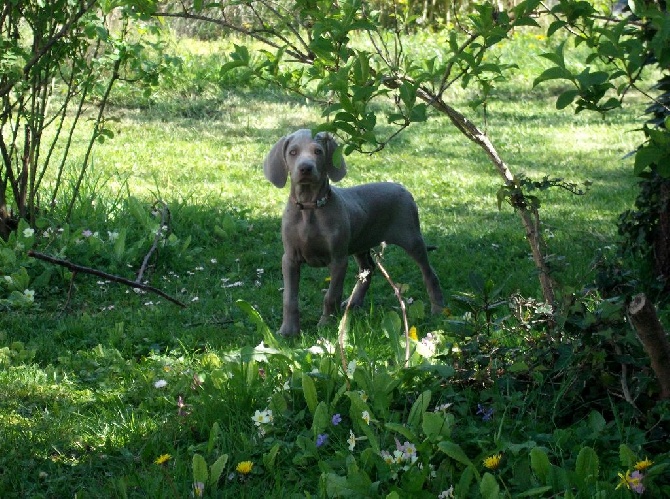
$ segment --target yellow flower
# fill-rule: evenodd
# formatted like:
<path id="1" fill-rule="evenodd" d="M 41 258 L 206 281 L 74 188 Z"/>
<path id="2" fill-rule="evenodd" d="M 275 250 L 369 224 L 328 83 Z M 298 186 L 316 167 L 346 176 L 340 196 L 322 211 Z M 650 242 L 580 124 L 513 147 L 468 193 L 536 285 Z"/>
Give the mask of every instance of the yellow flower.
<path id="1" fill-rule="evenodd" d="M 483 463 L 486 468 L 490 470 L 496 470 L 499 466 L 502 458 L 502 454 L 498 453 L 500 454 L 495 454 L 484 459 Z"/>
<path id="2" fill-rule="evenodd" d="M 238 463 L 236 467 L 236 471 L 241 474 L 245 475 L 250 473 L 253 467 L 253 462 L 249 461 L 243 461 L 239 463 Z"/>
<path id="3" fill-rule="evenodd" d="M 169 460 L 171 459 L 171 455 L 169 454 L 161 454 L 154 462 L 154 463 L 160 465 L 164 464 Z"/>
<path id="4" fill-rule="evenodd" d="M 653 465 L 653 462 L 647 458 L 646 457 L 643 461 L 639 461 L 634 465 L 634 469 L 638 471 L 643 471 Z"/>
<path id="5" fill-rule="evenodd" d="M 419 341 L 418 340 L 417 330 L 415 326 L 412 326 L 409 330 L 409 338 L 415 341 Z"/>

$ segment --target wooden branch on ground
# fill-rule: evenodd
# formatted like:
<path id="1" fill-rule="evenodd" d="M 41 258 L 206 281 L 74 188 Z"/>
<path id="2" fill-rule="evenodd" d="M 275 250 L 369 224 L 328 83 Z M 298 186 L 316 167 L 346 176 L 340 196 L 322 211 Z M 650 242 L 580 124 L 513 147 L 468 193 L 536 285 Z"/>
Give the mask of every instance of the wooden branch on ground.
<path id="1" fill-rule="evenodd" d="M 634 296 L 628 308 L 630 315 L 631 321 L 646 352 L 650 358 L 652 368 L 658 380 L 660 387 L 660 399 L 670 399 L 670 341 L 659 320 L 654 306 L 643 293 Z"/>
<path id="2" fill-rule="evenodd" d="M 95 269 L 78 265 L 67 261 L 30 250 L 27 254 L 34 258 L 65 267 L 75 273 L 79 272 L 96 276 L 115 282 L 156 294 L 181 307 L 186 309 L 186 305 L 180 301 L 170 296 L 161 290 L 151 286 L 139 283 L 135 281 L 111 274 Z"/>

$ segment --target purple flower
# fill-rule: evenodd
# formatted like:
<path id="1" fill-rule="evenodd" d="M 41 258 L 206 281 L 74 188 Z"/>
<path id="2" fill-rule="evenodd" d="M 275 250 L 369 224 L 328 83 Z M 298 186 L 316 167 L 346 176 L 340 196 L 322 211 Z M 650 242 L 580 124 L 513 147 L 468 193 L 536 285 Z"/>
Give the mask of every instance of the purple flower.
<path id="1" fill-rule="evenodd" d="M 328 435 L 326 434 L 318 434 L 316 440 L 316 446 L 317 448 L 322 446 L 326 443 L 328 439 Z"/>
<path id="2" fill-rule="evenodd" d="M 340 414 L 338 413 L 334 415 L 333 416 L 331 420 L 331 421 L 334 426 L 337 426 L 342 420 L 342 418 Z"/>
<path id="3" fill-rule="evenodd" d="M 644 485 L 642 484 L 642 480 L 644 476 L 639 470 L 635 470 L 631 475 L 631 479 L 629 483 L 631 490 L 639 494 L 643 493 L 645 489 Z"/>
<path id="4" fill-rule="evenodd" d="M 480 404 L 478 404 L 478 409 L 476 414 L 482 416 L 482 420 L 485 421 L 489 421 L 491 420 L 494 413 L 494 411 L 493 407 L 487 408 L 483 406 Z"/>

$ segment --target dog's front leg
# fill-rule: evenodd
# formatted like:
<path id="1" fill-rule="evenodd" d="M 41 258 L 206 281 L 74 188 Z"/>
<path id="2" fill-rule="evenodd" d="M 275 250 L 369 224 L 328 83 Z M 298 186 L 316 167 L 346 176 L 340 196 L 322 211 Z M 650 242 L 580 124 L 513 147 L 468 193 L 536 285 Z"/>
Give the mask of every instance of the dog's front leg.
<path id="1" fill-rule="evenodd" d="M 337 310 L 341 302 L 348 261 L 348 257 L 346 255 L 342 257 L 334 258 L 329 265 L 330 275 L 330 284 L 324 298 L 322 315 L 317 326 L 323 326 L 328 323 Z"/>
<path id="2" fill-rule="evenodd" d="M 300 272 L 300 263 L 293 260 L 285 253 L 282 258 L 282 268 L 284 288 L 283 295 L 283 322 L 278 333 L 285 337 L 298 335 L 300 331 L 300 325 L 298 299 Z"/>

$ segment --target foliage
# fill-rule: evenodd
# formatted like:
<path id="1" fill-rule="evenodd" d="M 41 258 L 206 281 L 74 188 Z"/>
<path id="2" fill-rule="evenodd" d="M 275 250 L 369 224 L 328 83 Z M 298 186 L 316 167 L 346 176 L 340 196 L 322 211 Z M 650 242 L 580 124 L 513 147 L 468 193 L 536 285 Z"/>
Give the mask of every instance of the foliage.
<path id="1" fill-rule="evenodd" d="M 138 2 L 74 2 L 62 0 L 50 0 L 38 3 L 8 2 L 0 14 L 0 97 L 2 101 L 0 118 L 0 237 L 7 239 L 18 218 L 28 220 L 34 227 L 38 214 L 61 202 L 69 219 L 90 163 L 94 144 L 113 137 L 113 132 L 105 113 L 112 87 L 121 80 L 132 81 L 149 89 L 169 62 L 162 58 L 162 45 L 151 23 L 138 22 Z M 70 145 L 79 140 L 85 141 L 87 146 L 82 156 L 73 159 Z M 88 107 L 98 108 L 93 113 Z"/>

